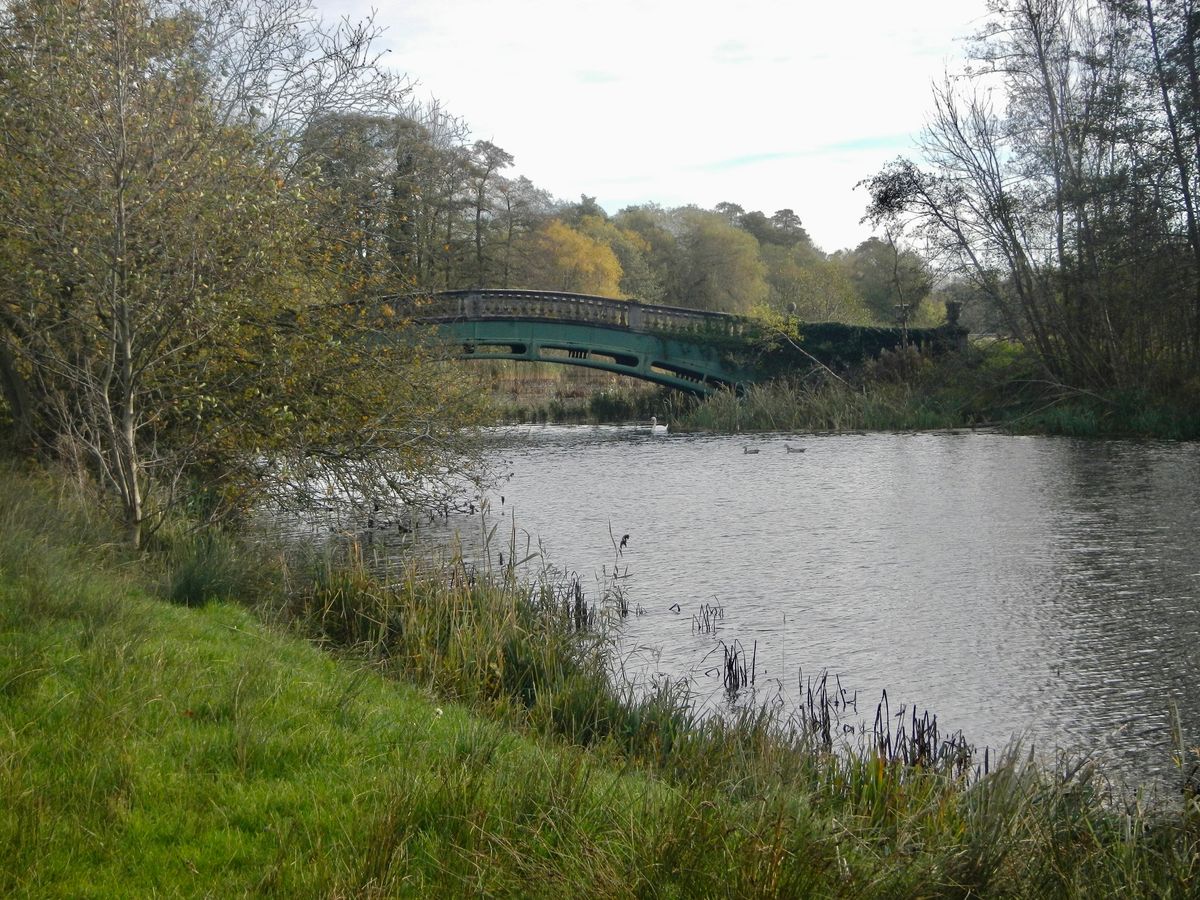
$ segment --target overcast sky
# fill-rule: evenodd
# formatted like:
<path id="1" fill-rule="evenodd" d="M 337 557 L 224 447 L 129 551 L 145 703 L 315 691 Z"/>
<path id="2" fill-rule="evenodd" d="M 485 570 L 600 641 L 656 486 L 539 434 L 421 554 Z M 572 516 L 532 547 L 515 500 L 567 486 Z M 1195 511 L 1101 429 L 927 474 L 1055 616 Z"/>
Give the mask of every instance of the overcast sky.
<path id="1" fill-rule="evenodd" d="M 473 139 L 489 139 L 515 156 L 514 170 L 563 200 L 593 195 L 611 214 L 630 204 L 655 202 L 668 207 L 692 203 L 707 208 L 725 200 L 769 214 L 786 207 L 796 210 L 816 244 L 827 251 L 853 246 L 871 233 L 860 221 L 867 198 L 853 186 L 898 154 L 909 154 L 930 108 L 930 84 L 962 61 L 963 39 L 984 24 L 985 0 L 726 0 L 396 0 L 377 8 L 390 66 L 416 80 L 418 97 L 434 97 L 471 126 Z M 366 16 L 373 4 L 359 0 L 316 0 L 325 15 Z"/>

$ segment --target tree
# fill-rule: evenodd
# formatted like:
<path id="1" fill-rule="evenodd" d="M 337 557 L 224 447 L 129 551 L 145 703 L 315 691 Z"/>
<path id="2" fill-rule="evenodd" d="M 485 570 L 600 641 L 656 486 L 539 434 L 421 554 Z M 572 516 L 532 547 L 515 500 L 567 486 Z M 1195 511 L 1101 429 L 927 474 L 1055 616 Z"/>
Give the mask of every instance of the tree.
<path id="1" fill-rule="evenodd" d="M 613 221 L 623 230 L 637 235 L 647 249 L 644 254 L 649 276 L 639 288 L 629 292 L 645 301 L 679 305 L 681 301 L 680 276 L 682 269 L 683 250 L 678 239 L 679 228 L 674 216 L 654 204 L 623 208 Z"/>
<path id="2" fill-rule="evenodd" d="M 680 275 L 680 304 L 700 309 L 740 313 L 747 313 L 756 305 L 765 301 L 768 291 L 765 268 L 759 254 L 758 242 L 749 234 L 730 225 L 719 214 L 692 209 L 683 213 L 684 231 L 679 241 L 684 251 Z"/>
<path id="3" fill-rule="evenodd" d="M 721 215 L 732 225 L 737 225 L 740 219 L 745 213 L 744 208 L 738 204 L 730 202 L 724 201 L 716 204 L 713 210 Z"/>
<path id="4" fill-rule="evenodd" d="M 475 263 L 474 281 L 476 286 L 484 286 L 487 278 L 484 249 L 484 236 L 486 219 L 493 211 L 493 200 L 491 193 L 498 172 L 512 164 L 514 160 L 512 155 L 488 141 L 476 141 L 473 147 L 470 176 L 473 196 Z"/>
<path id="5" fill-rule="evenodd" d="M 769 245 L 761 249 L 767 269 L 767 280 L 770 288 L 769 303 L 776 311 L 796 316 L 800 321 L 815 322 L 841 322 L 849 324 L 867 324 L 872 317 L 855 288 L 845 264 L 839 260 L 812 259 L 802 247 L 789 248 L 779 245 Z"/>
<path id="6" fill-rule="evenodd" d="M 313 187 L 321 191 L 321 202 L 313 208 L 320 218 L 315 223 L 337 261 L 336 269 L 343 279 L 343 290 L 352 295 L 405 290 L 407 256 L 398 246 L 404 231 L 402 210 L 397 209 L 397 121 L 393 117 L 350 113 L 333 113 L 313 122 L 306 130 L 299 148 L 313 167 Z M 394 220 L 399 210 L 401 222 Z"/>
<path id="7" fill-rule="evenodd" d="M 606 245 L 612 250 L 620 265 L 622 274 L 619 288 L 621 296 L 634 297 L 647 302 L 658 302 L 662 295 L 662 288 L 651 270 L 648 259 L 651 248 L 649 243 L 635 231 L 622 228 L 611 220 L 595 216 L 583 216 L 577 228 L 584 234 Z"/>
<path id="8" fill-rule="evenodd" d="M 606 212 L 598 203 L 596 197 L 583 194 L 577 203 L 566 204 L 559 210 L 559 219 L 572 226 L 577 226 L 586 217 L 605 219 L 609 218 Z"/>
<path id="9" fill-rule="evenodd" d="M 900 248 L 890 235 L 887 239 L 872 237 L 858 245 L 848 256 L 847 260 L 851 281 L 876 322 L 882 324 L 905 323 L 933 288 L 931 274 L 925 261 L 914 251 Z"/>
<path id="10" fill-rule="evenodd" d="M 525 239 L 539 223 L 548 218 L 552 203 L 549 193 L 536 187 L 526 176 L 521 176 L 515 180 L 501 179 L 497 187 L 499 216 L 498 220 L 501 236 L 497 239 L 501 242 L 500 287 L 507 288 L 511 286 L 514 268 L 528 267 L 528 260 L 521 260 L 516 255 L 521 247 L 530 244 Z"/>
<path id="11" fill-rule="evenodd" d="M 574 292 L 613 297 L 620 296 L 621 266 L 615 254 L 608 245 L 577 230 L 558 219 L 553 219 L 543 225 L 532 237 L 532 250 L 529 255 L 529 266 L 523 274 L 523 280 L 526 286 L 538 289 Z"/>
<path id="12" fill-rule="evenodd" d="M 781 209 L 769 218 L 760 211 L 744 212 L 737 216 L 735 223 L 752 235 L 762 245 L 777 245 L 790 247 L 803 246 L 815 255 L 816 252 L 807 233 L 803 228 L 799 217 L 792 209 Z"/>
<path id="13" fill-rule="evenodd" d="M 318 228 L 321 186 L 306 179 L 304 136 L 332 109 L 385 103 L 394 85 L 389 78 L 376 79 L 362 29 L 311 30 L 308 8 L 286 1 L 180 7 L 156 0 L 21 0 L 5 8 L 0 42 L 0 207 L 0 372 L 20 443 L 43 452 L 74 458 L 112 492 L 130 542 L 138 546 L 190 479 L 210 477 L 231 490 L 286 471 L 305 473 L 292 484 L 312 486 L 314 464 L 335 475 L 379 474 L 362 454 L 367 449 L 417 447 L 406 459 L 420 461 L 427 443 L 409 430 L 402 404 L 376 411 L 370 406 L 393 395 L 352 333 L 377 323 L 336 314 L 328 301 L 339 296 Z M 397 345 L 377 356 L 414 361 L 402 379 L 428 389 L 419 356 Z M 468 406 L 447 402 L 449 424 Z"/>
<path id="14" fill-rule="evenodd" d="M 1189 2 L 1084 3 L 1079 0 L 1008 0 L 993 4 L 994 18 L 973 47 L 974 66 L 969 79 L 948 80 L 934 94 L 934 111 L 923 141 L 926 168 L 900 159 L 870 181 L 872 217 L 877 221 L 914 227 L 947 263 L 948 273 L 984 292 L 1005 320 L 1005 330 L 1026 342 L 1051 379 L 1093 389 L 1177 389 L 1200 371 L 1200 241 L 1195 222 L 1196 145 L 1188 123 L 1200 83 L 1193 80 L 1196 21 Z M 1002 91 L 1003 104 L 992 105 L 988 90 Z"/>
<path id="15" fill-rule="evenodd" d="M 1145 0 L 1145 28 L 1150 52 L 1144 57 L 1152 75 L 1148 80 L 1156 91 L 1163 128 L 1161 143 L 1170 147 L 1171 177 L 1163 180 L 1171 187 L 1162 198 L 1175 221 L 1184 220 L 1193 273 L 1192 292 L 1193 346 L 1200 348 L 1200 212 L 1197 208 L 1200 185 L 1200 64 L 1197 59 L 1197 46 L 1200 41 L 1200 11 L 1192 0 L 1161 4 L 1162 17 L 1152 0 Z M 1130 9 L 1125 15 L 1134 20 L 1134 15 Z"/>
<path id="16" fill-rule="evenodd" d="M 788 246 L 805 245 L 811 248 L 811 239 L 803 227 L 799 217 L 791 208 L 785 208 L 775 212 L 770 220 L 775 232 L 778 242 Z"/>

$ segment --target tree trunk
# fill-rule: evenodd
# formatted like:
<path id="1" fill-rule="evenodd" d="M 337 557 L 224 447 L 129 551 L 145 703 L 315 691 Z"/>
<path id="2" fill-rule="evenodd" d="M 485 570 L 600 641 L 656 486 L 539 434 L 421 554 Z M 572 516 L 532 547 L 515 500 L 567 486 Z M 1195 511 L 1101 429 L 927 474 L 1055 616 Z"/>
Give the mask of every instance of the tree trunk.
<path id="1" fill-rule="evenodd" d="M 16 447 L 22 449 L 32 449 L 35 441 L 32 400 L 25 379 L 21 376 L 7 347 L 0 342 L 0 386 L 10 410 L 13 426 L 13 442 Z"/>
<path id="2" fill-rule="evenodd" d="M 1200 235 L 1191 186 L 1192 173 L 1183 150 L 1183 143 L 1178 122 L 1168 88 L 1161 53 L 1152 0 L 1146 0 L 1147 21 L 1157 84 L 1159 88 L 1167 124 L 1178 181 L 1184 202 L 1189 244 L 1192 251 L 1194 269 L 1193 274 L 1192 325 L 1193 350 L 1200 349 Z M 1196 87 L 1194 67 L 1189 73 L 1189 86 Z M 1184 37 L 1190 48 L 1190 33 Z M 1200 97 L 1193 96 L 1191 100 L 1195 103 Z M 1189 62 L 1194 65 L 1194 57 L 1189 57 Z M 1189 33 L 1192 28 L 1189 16 Z"/>

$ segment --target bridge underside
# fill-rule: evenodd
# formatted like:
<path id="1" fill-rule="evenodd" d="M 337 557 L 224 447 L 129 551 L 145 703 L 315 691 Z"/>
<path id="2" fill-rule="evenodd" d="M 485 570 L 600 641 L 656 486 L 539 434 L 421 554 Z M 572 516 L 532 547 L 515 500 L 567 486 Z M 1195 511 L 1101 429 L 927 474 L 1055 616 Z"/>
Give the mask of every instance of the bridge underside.
<path id="1" fill-rule="evenodd" d="M 704 396 L 725 387 L 734 387 L 754 379 L 749 374 L 731 365 L 711 346 L 662 336 L 590 324 L 575 324 L 553 320 L 521 319 L 458 321 L 436 322 L 439 343 L 457 347 L 456 358 L 471 360 L 503 359 L 555 363 L 588 367 L 622 374 Z"/>

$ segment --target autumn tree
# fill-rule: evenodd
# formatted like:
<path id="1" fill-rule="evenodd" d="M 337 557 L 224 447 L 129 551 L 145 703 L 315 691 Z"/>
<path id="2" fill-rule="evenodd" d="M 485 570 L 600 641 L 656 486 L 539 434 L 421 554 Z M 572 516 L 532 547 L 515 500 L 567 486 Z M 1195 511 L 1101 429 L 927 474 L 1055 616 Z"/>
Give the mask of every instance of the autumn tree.
<path id="1" fill-rule="evenodd" d="M 528 266 L 522 274 L 522 286 L 538 289 L 574 292 L 613 297 L 620 297 L 621 266 L 615 254 L 607 244 L 589 236 L 557 219 L 552 219 L 541 227 L 530 239 L 533 246 L 527 255 Z"/>
<path id="2" fill-rule="evenodd" d="M 335 312 L 340 291 L 319 251 L 322 239 L 312 226 L 322 191 L 305 177 L 303 138 L 317 120 L 345 103 L 373 113 L 367 98 L 385 105 L 395 84 L 375 70 L 365 46 L 371 33 L 351 25 L 314 28 L 308 7 L 284 0 L 183 7 L 155 0 L 21 0 L 4 8 L 0 36 L 0 232 L 0 373 L 19 445 L 78 461 L 114 496 L 131 544 L 138 545 L 188 483 L 210 476 L 222 491 L 267 480 L 312 488 L 315 464 L 342 481 L 371 473 L 366 449 L 425 447 L 447 431 L 419 414 L 438 401 L 387 389 L 408 381 L 432 389 L 417 356 L 400 347 L 369 355 L 351 335 L 376 323 Z M 416 363 L 401 379 L 394 364 L 402 358 Z M 385 357 L 394 365 L 378 371 L 372 361 Z M 423 449 L 405 457 L 420 465 Z M 395 406 L 372 405 L 398 395 Z"/>
<path id="3" fill-rule="evenodd" d="M 645 276 L 635 275 L 637 281 L 629 293 L 645 301 L 679 305 L 680 300 L 679 279 L 681 274 L 683 250 L 679 243 L 676 222 L 670 212 L 652 204 L 624 208 L 612 220 L 617 227 L 638 237 L 640 246 L 646 248 L 643 253 L 647 272 Z"/>
<path id="4" fill-rule="evenodd" d="M 647 302 L 658 302 L 662 295 L 662 288 L 651 269 L 648 257 L 651 251 L 650 243 L 634 230 L 622 228 L 610 219 L 588 214 L 580 219 L 578 230 L 589 237 L 606 245 L 612 250 L 622 268 L 619 288 L 621 296 L 632 297 Z"/>

